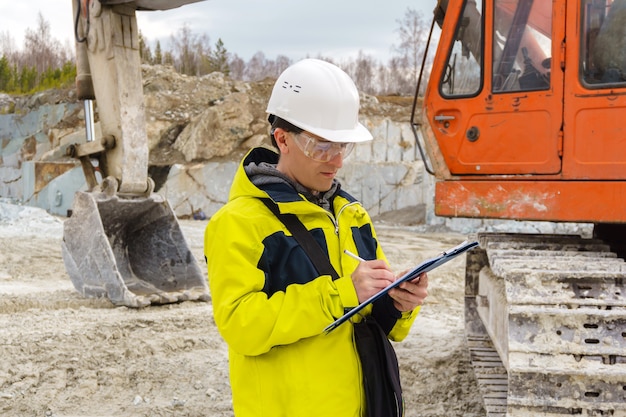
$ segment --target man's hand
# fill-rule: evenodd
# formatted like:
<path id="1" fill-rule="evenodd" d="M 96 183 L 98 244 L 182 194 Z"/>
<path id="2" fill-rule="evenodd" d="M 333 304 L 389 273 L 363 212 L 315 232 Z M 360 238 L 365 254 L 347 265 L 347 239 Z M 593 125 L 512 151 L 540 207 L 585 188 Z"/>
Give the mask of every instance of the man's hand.
<path id="1" fill-rule="evenodd" d="M 422 273 L 419 277 L 411 281 L 407 281 L 401 284 L 389 292 L 390 297 L 393 299 L 395 308 L 401 312 L 410 311 L 423 304 L 424 299 L 427 297 L 428 293 L 427 289 L 428 285 L 428 277 L 426 273 Z"/>
<path id="2" fill-rule="evenodd" d="M 361 261 L 351 276 L 357 295 L 359 303 L 366 300 L 395 281 L 395 276 L 385 261 L 381 260 Z"/>

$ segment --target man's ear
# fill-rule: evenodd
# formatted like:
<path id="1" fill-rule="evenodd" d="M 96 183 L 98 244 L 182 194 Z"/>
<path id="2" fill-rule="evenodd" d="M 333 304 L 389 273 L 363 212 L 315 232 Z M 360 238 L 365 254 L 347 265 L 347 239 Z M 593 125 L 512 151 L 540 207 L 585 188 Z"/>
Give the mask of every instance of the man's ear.
<path id="1" fill-rule="evenodd" d="M 281 154 L 284 154 L 289 152 L 289 147 L 287 143 L 288 132 L 281 128 L 276 128 L 274 131 L 274 137 L 277 147 L 278 147 Z"/>

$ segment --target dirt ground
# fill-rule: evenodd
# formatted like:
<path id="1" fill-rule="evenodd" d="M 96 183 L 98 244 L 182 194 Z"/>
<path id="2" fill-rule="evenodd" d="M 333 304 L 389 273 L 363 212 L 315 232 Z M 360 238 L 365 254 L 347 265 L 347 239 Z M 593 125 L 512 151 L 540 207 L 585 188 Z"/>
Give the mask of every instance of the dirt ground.
<path id="1" fill-rule="evenodd" d="M 213 323 L 211 303 L 189 302 L 137 309 L 113 306 L 108 300 L 82 299 L 74 289 L 66 273 L 61 256 L 62 219 L 31 212 L 7 215 L 6 205 L 3 213 L 0 209 L 0 416 L 80 417 L 99 416 L 232 416 L 226 347 Z M 463 276 L 464 260 L 459 258 L 430 273 L 430 294 L 407 340 L 395 345 L 401 366 L 401 374 L 407 406 L 406 417 L 456 416 L 475 417 L 485 416 L 466 351 L 463 329 Z M 465 236 L 452 233 L 426 233 L 410 227 L 391 226 L 380 223 L 377 227 L 380 239 L 394 269 L 402 270 L 464 240 Z M 202 239 L 206 221 L 180 221 L 186 237 L 197 259 L 202 259 Z"/>

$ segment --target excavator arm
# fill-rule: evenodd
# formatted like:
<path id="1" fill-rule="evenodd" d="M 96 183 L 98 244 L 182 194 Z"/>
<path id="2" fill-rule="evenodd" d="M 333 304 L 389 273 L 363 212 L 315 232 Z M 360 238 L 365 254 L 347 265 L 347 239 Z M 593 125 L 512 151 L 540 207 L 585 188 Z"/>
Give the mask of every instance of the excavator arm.
<path id="1" fill-rule="evenodd" d="M 153 192 L 154 184 L 148 176 L 148 149 L 136 10 L 164 10 L 199 1 L 121 0 L 73 0 L 77 61 L 77 82 L 78 98 L 85 101 L 87 142 L 69 146 L 68 154 L 80 159 L 89 191 L 76 193 L 71 216 L 64 224 L 63 253 L 66 268 L 76 289 L 85 296 L 108 297 L 114 304 L 135 307 L 186 300 L 209 300 L 206 281 L 185 241 L 174 213 L 166 200 Z M 93 126 L 92 100 L 97 104 L 101 135 L 97 138 Z"/>

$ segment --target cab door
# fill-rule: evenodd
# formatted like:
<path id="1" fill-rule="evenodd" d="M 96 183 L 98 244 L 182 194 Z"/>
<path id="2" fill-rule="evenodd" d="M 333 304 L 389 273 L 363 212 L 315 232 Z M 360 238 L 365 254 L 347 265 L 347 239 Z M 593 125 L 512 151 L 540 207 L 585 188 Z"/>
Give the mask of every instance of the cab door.
<path id="1" fill-rule="evenodd" d="M 456 175 L 558 174 L 561 170 L 564 73 L 561 69 L 562 54 L 561 50 L 564 37 L 564 2 L 539 0 L 449 0 L 443 21 L 442 33 L 425 98 L 425 114 L 450 173 Z"/>
<path id="2" fill-rule="evenodd" d="M 563 176 L 568 179 L 601 180 L 626 180 L 626 0 L 582 0 L 568 4 L 567 15 L 572 24 L 568 25 L 567 61 L 565 66 L 566 88 L 565 96 L 564 149 Z"/>

